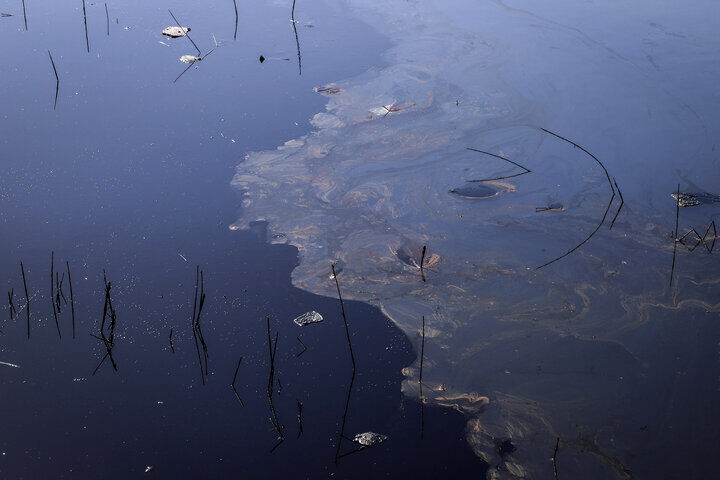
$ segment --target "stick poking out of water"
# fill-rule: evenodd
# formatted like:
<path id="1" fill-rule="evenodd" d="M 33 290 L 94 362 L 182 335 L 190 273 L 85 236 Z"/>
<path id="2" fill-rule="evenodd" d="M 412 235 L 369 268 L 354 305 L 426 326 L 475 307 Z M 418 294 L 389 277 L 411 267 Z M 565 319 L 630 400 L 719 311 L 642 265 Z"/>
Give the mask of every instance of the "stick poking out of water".
<path id="1" fill-rule="evenodd" d="M 85 0 L 83 0 L 83 8 L 84 26 L 85 30 L 86 46 L 88 54 L 90 52 L 89 45 L 89 41 L 87 25 L 86 10 Z"/>
<path id="2" fill-rule="evenodd" d="M 55 64 L 52 56 L 49 50 L 48 51 L 49 56 L 56 80 L 56 89 L 55 94 L 54 109 L 56 109 L 58 99 L 59 91 L 59 78 Z"/>
<path id="3" fill-rule="evenodd" d="M 244 408 L 244 403 L 241 397 L 240 397 L 235 385 L 238 372 L 243 358 L 244 357 L 240 356 L 234 373 L 233 380 L 231 384 L 231 387 L 237 399 Z"/>
<path id="4" fill-rule="evenodd" d="M 424 245 L 422 251 L 420 265 L 420 270 L 423 282 L 425 282 L 426 278 L 424 272 L 424 261 L 426 254 L 426 249 L 427 249 L 426 245 Z"/>
<path id="5" fill-rule="evenodd" d="M 173 329 L 172 327 L 169 333 L 169 343 L 171 350 L 171 351 L 173 354 L 175 353 L 173 341 Z"/>
<path id="6" fill-rule="evenodd" d="M 30 339 L 30 306 L 29 297 L 24 268 L 22 261 L 20 263 L 23 281 L 25 294 L 26 298 L 26 303 L 27 325 L 27 338 Z"/>
<path id="7" fill-rule="evenodd" d="M 51 251 L 51 266 L 50 279 L 51 287 L 50 298 L 53 309 L 54 318 L 56 325 L 57 331 L 60 338 L 62 338 L 59 326 L 56 303 L 54 287 L 54 251 Z"/>
<path id="8" fill-rule="evenodd" d="M 516 162 L 499 155 L 476 149 L 467 147 L 467 151 L 468 150 L 480 153 L 494 157 L 505 161 L 519 167 L 525 171 L 517 174 L 507 176 L 503 176 L 478 180 L 468 180 L 468 182 L 474 183 L 490 181 L 505 179 L 514 178 L 531 172 L 531 170 L 523 166 Z"/>
<path id="9" fill-rule="evenodd" d="M 234 39 L 235 41 L 237 37 L 238 21 L 238 13 L 236 0 L 233 0 L 234 7 L 235 13 L 235 26 L 234 35 Z"/>
<path id="10" fill-rule="evenodd" d="M 344 322 L 349 351 L 352 363 L 352 372 L 347 394 L 345 406 L 335 454 L 335 463 L 337 464 L 339 458 L 343 457 L 340 453 L 342 441 L 345 437 L 345 429 L 347 416 L 349 409 L 350 400 L 356 375 L 356 364 L 353 350 L 346 316 L 345 314 L 344 305 L 334 264 L 331 265 L 332 275 L 335 281 L 341 308 L 342 317 Z"/>
<path id="11" fill-rule="evenodd" d="M 69 261 L 66 261 L 66 265 L 69 283 L 70 297 L 71 304 L 72 324 L 73 339 L 75 339 L 75 316 L 74 301 L 72 285 L 70 273 Z"/>
<path id="12" fill-rule="evenodd" d="M 670 276 L 670 286 L 672 286 L 674 274 L 676 259 L 677 247 L 679 231 L 679 211 L 680 191 L 680 187 L 679 183 L 677 188 L 676 203 L 676 218 L 675 229 L 673 233 L 673 254 L 671 271 Z"/>
<path id="13" fill-rule="evenodd" d="M 202 56 L 202 53 L 195 43 L 191 38 L 187 32 L 186 32 L 184 36 L 188 38 L 188 39 L 196 49 L 198 53 L 199 56 Z M 170 14 L 177 24 L 183 31 L 185 27 L 183 27 L 171 11 L 169 8 L 168 10 Z"/>
<path id="14" fill-rule="evenodd" d="M 554 480 L 558 480 L 557 461 L 557 456 L 559 448 L 559 443 L 560 439 L 561 438 L 557 437 L 556 443 L 552 459 L 553 463 L 554 475 Z"/>
<path id="15" fill-rule="evenodd" d="M 26 11 L 25 0 L 22 0 L 23 12 L 24 20 L 25 30 L 28 31 L 28 27 L 27 20 Z"/>
<path id="16" fill-rule="evenodd" d="M 106 21 L 106 34 L 108 37 L 110 33 L 109 26 L 110 22 L 109 19 L 109 15 L 107 3 L 105 3 Z"/>

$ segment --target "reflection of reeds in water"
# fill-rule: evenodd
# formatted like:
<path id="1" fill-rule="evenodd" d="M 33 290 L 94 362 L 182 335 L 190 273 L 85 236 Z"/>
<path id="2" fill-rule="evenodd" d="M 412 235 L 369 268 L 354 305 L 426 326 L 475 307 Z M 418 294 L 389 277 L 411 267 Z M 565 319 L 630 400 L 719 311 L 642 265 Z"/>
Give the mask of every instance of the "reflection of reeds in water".
<path id="1" fill-rule="evenodd" d="M 298 410 L 297 419 L 298 417 L 298 432 L 297 437 L 299 438 L 303 433 L 303 421 L 302 417 L 303 405 L 300 401 L 296 399 Z"/>
<path id="2" fill-rule="evenodd" d="M 671 270 L 670 277 L 670 286 L 672 286 L 673 280 L 676 261 L 677 245 L 678 242 L 679 214 L 680 185 L 678 184 L 677 188 L 676 203 L 676 219 L 675 228 L 672 235 L 673 237 L 673 253 Z"/>
<path id="3" fill-rule="evenodd" d="M 61 333 L 59 326 L 58 317 L 57 307 L 54 288 L 55 287 L 54 268 L 54 251 L 51 251 L 51 258 L 50 281 L 51 287 L 50 296 L 50 300 L 52 305 L 54 318 L 56 325 L 57 331 L 60 338 L 62 338 Z"/>
<path id="4" fill-rule="evenodd" d="M 14 304 L 14 288 L 10 288 L 12 289 L 8 292 L 8 306 L 10 318 L 11 321 L 13 319 L 15 314 L 17 314 L 17 311 Z"/>
<path id="5" fill-rule="evenodd" d="M 611 196 L 604 213 L 596 228 L 578 244 L 563 254 L 537 267 L 536 270 L 543 268 L 569 255 L 577 250 L 591 239 L 599 230 L 604 223 L 606 219 L 616 194 L 616 189 L 605 166 L 600 160 L 587 150 L 581 146 L 570 140 L 541 127 L 541 130 L 562 140 L 572 145 L 585 153 L 598 163 L 604 172 L 611 190 Z M 621 204 L 610 226 L 611 229 L 620 211 L 620 210 L 624 204 L 624 201 L 620 193 L 621 200 Z"/>
<path id="6" fill-rule="evenodd" d="M 284 442 L 285 438 L 283 427 L 280 422 L 274 405 L 275 363 L 278 341 L 278 332 L 275 332 L 274 343 L 272 339 L 270 324 L 270 316 L 266 317 L 267 327 L 267 334 L 269 357 L 269 374 L 267 388 L 267 393 L 271 415 L 270 420 L 279 437 L 279 441 L 274 445 L 269 453 L 273 453 L 278 446 Z"/>
<path id="7" fill-rule="evenodd" d="M 554 451 L 552 458 L 553 463 L 554 479 L 558 480 L 557 459 L 557 454 L 558 454 L 560 438 L 558 436 L 556 442 L 556 443 Z"/>
<path id="8" fill-rule="evenodd" d="M 296 354 L 296 357 L 300 357 L 301 355 L 307 351 L 307 346 L 302 341 L 298 335 L 297 337 L 296 337 L 299 343 L 303 346 L 303 350 Z"/>
<path id="9" fill-rule="evenodd" d="M 531 172 L 531 170 L 516 162 L 499 155 L 476 149 L 467 147 L 467 150 L 473 151 L 494 157 L 503 160 L 512 164 L 524 170 L 523 172 L 511 175 L 477 180 L 468 180 L 468 182 L 473 183 L 492 181 L 504 179 L 514 178 Z"/>
<path id="10" fill-rule="evenodd" d="M 196 265 L 196 271 L 195 294 L 194 301 L 193 314 L 191 323 L 194 341 L 200 369 L 202 383 L 204 386 L 208 373 L 208 350 L 201 327 L 200 319 L 206 296 L 204 290 L 204 272 L 199 269 L 199 265 Z M 202 346 L 202 357 L 200 352 Z"/>
<path id="11" fill-rule="evenodd" d="M 58 99 L 59 91 L 59 78 L 55 64 L 52 56 L 49 50 L 48 51 L 49 56 L 56 80 L 56 87 L 54 105 L 54 109 L 56 109 Z"/>
<path id="12" fill-rule="evenodd" d="M 70 270 L 69 263 L 70 262 L 66 261 L 66 266 L 68 278 L 70 295 L 71 310 L 72 318 L 72 324 L 73 340 L 75 337 L 75 315 L 74 300 L 72 284 Z"/>
<path id="13" fill-rule="evenodd" d="M 89 54 L 90 50 L 89 45 L 89 41 L 87 25 L 86 9 L 85 0 L 83 0 L 83 7 L 84 27 L 85 31 L 86 45 L 87 51 Z"/>
<path id="14" fill-rule="evenodd" d="M 171 327 L 169 334 L 169 345 L 173 354 L 175 353 L 173 341 L 173 333 L 174 329 L 172 328 Z"/>
<path id="15" fill-rule="evenodd" d="M 424 283 L 426 279 L 424 272 L 424 262 L 427 248 L 425 244 L 422 249 L 421 259 L 420 264 L 420 268 L 421 276 Z"/>
<path id="16" fill-rule="evenodd" d="M 240 403 L 243 407 L 244 406 L 244 402 L 240 396 L 236 388 L 236 381 L 238 373 L 243 358 L 244 357 L 240 356 L 236 367 L 231 385 L 231 387 L 237 399 Z"/>
<path id="17" fill-rule="evenodd" d="M 238 21 L 238 12 L 236 0 L 233 0 L 235 15 L 235 26 L 234 35 L 234 39 L 235 41 L 237 37 Z"/>
<path id="18" fill-rule="evenodd" d="M 112 303 L 111 294 L 112 285 L 107 280 L 105 271 L 103 271 L 103 279 L 105 290 L 105 298 L 99 336 L 90 334 L 95 338 L 102 341 L 106 349 L 105 354 L 95 369 L 92 374 L 94 376 L 107 358 L 109 358 L 114 370 L 117 372 L 118 368 L 113 355 L 114 343 L 114 338 L 117 318 L 115 310 Z M 105 328 L 108 318 L 109 322 L 107 333 Z"/>
<path id="19" fill-rule="evenodd" d="M 339 458 L 341 458 L 346 455 L 340 455 L 342 440 L 346 438 L 344 434 L 351 396 L 354 384 L 356 373 L 356 364 L 350 336 L 349 329 L 345 312 L 344 305 L 334 264 L 331 265 L 332 275 L 335 281 L 341 308 L 341 312 L 344 323 L 346 335 L 352 366 L 352 372 L 347 394 L 344 411 L 335 454 L 335 463 L 337 463 Z"/>
<path id="20" fill-rule="evenodd" d="M 30 304 L 28 291 L 25 273 L 24 266 L 21 260 L 20 263 L 23 281 L 24 288 L 26 299 L 26 303 L 27 327 L 27 338 L 30 339 Z"/>

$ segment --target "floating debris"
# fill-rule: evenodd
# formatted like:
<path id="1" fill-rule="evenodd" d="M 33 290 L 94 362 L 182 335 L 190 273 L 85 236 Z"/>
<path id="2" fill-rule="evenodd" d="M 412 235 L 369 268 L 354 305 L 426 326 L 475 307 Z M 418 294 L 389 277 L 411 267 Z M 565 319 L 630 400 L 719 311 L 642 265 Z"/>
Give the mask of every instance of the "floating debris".
<path id="1" fill-rule="evenodd" d="M 153 471 L 154 469 L 154 467 L 152 466 L 146 466 L 144 473 L 149 473 Z"/>
<path id="2" fill-rule="evenodd" d="M 193 55 L 184 55 L 179 58 L 181 62 L 189 64 L 193 64 L 198 61 L 202 61 L 202 57 L 200 57 Z"/>
<path id="3" fill-rule="evenodd" d="M 173 38 L 177 38 L 181 37 L 186 36 L 191 29 L 187 27 L 169 26 L 162 30 L 162 34 L 169 37 Z"/>
<path id="4" fill-rule="evenodd" d="M 376 116 L 380 116 L 384 117 L 391 113 L 398 113 L 403 111 L 403 109 L 394 105 L 396 104 L 394 103 L 370 109 L 370 113 Z"/>
<path id="5" fill-rule="evenodd" d="M 11 17 L 14 15 L 12 14 L 4 13 L 0 13 L 0 17 Z"/>
<path id="6" fill-rule="evenodd" d="M 506 191 L 512 191 L 515 189 L 510 186 L 499 182 L 476 182 L 472 183 L 468 182 L 465 185 L 449 190 L 449 193 L 468 198 L 490 198 Z"/>
<path id="7" fill-rule="evenodd" d="M 382 434 L 371 432 L 363 432 L 365 433 L 357 434 L 353 439 L 354 442 L 366 447 L 369 447 L 377 445 L 385 441 L 388 437 Z"/>
<path id="8" fill-rule="evenodd" d="M 86 381 L 86 378 L 84 377 L 81 377 L 77 378 L 73 378 L 72 381 L 75 382 L 79 382 Z"/>
<path id="9" fill-rule="evenodd" d="M 314 90 L 315 92 L 324 94 L 328 95 L 340 93 L 342 90 L 332 85 L 328 85 L 330 86 L 322 87 L 315 87 Z"/>
<path id="10" fill-rule="evenodd" d="M 677 201 L 680 207 L 689 207 L 704 204 L 720 203 L 720 195 L 711 194 L 711 193 L 702 192 L 700 193 L 672 193 L 671 197 Z"/>
<path id="11" fill-rule="evenodd" d="M 315 311 L 311 311 L 299 316 L 292 321 L 299 326 L 305 326 L 316 323 L 319 323 L 323 321 L 322 315 Z"/>
<path id="12" fill-rule="evenodd" d="M 263 63 L 265 61 L 265 57 L 261 55 L 259 58 L 260 63 Z"/>
<path id="13" fill-rule="evenodd" d="M 553 203 L 545 207 L 536 207 L 535 210 L 536 212 L 553 211 L 561 211 L 565 210 L 565 207 L 560 203 Z"/>
<path id="14" fill-rule="evenodd" d="M 398 248 L 395 252 L 396 257 L 406 264 L 412 267 L 420 268 L 421 262 L 424 269 L 429 269 L 433 268 L 439 264 L 441 258 L 440 255 L 434 253 L 427 255 L 423 255 L 422 247 L 417 245 L 407 244 Z"/>
<path id="15" fill-rule="evenodd" d="M 2 361 L 0 361 L 0 365 L 3 365 L 15 368 L 20 368 L 20 366 L 16 364 L 11 363 Z"/>

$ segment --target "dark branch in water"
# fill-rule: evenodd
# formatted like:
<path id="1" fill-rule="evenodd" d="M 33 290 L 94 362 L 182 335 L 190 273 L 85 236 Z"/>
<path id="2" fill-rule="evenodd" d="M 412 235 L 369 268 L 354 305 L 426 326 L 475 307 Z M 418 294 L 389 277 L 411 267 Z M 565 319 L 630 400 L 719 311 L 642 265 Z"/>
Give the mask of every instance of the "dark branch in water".
<path id="1" fill-rule="evenodd" d="M 83 11 L 84 23 L 86 42 L 86 46 L 88 54 L 90 52 L 89 43 L 88 31 L 87 27 L 86 10 L 85 0 L 83 0 Z"/>
<path id="2" fill-rule="evenodd" d="M 700 235 L 698 231 L 694 228 L 691 229 L 678 239 L 678 242 L 685 246 L 688 251 L 693 252 L 698 246 L 703 245 L 708 253 L 709 255 L 713 252 L 716 240 L 717 240 L 717 231 L 714 219 L 707 227 L 704 235 Z M 685 242 L 685 240 L 691 233 L 694 233 L 696 237 L 696 243 L 690 248 Z M 712 243 L 708 246 L 707 240 L 711 227 L 713 230 Z"/>
<path id="3" fill-rule="evenodd" d="M 422 315 L 422 333 L 421 348 L 420 363 L 419 386 L 420 399 L 421 411 L 421 440 L 424 436 L 424 406 L 425 400 L 423 394 L 423 370 L 424 356 L 425 334 L 425 319 Z"/>
<path id="4" fill-rule="evenodd" d="M 109 19 L 109 15 L 107 3 L 105 3 L 106 21 L 106 34 L 108 37 L 110 33 L 109 26 L 110 22 Z"/>
<path id="5" fill-rule="evenodd" d="M 605 174 L 612 193 L 610 200 L 599 224 L 583 241 L 562 255 L 535 268 L 537 270 L 553 263 L 567 256 L 577 250 L 594 236 L 604 223 L 608 214 L 616 193 L 615 188 L 607 170 L 600 160 L 587 150 L 579 145 L 566 138 L 543 128 L 541 130 L 562 140 L 570 144 L 584 152 L 597 162 L 603 170 Z M 625 201 L 623 200 L 621 205 L 618 210 L 615 217 L 616 218 Z"/>
<path id="6" fill-rule="evenodd" d="M 298 417 L 298 432 L 297 437 L 299 438 L 303 433 L 303 426 L 302 415 L 303 405 L 300 401 L 296 399 L 298 410 L 297 419 Z"/>
<path id="7" fill-rule="evenodd" d="M 587 150 L 579 145 L 566 138 L 561 136 L 546 129 L 540 128 L 545 132 L 554 136 L 570 144 L 579 149 L 588 155 L 596 161 L 600 165 L 603 170 L 605 174 L 610 187 L 613 193 L 615 192 L 611 179 L 607 170 L 601 161 Z"/>
<path id="8" fill-rule="evenodd" d="M 614 178 L 613 177 L 613 182 L 618 193 L 621 201 L 621 203 L 610 225 L 609 229 L 612 229 L 616 220 L 617 219 L 624 204 L 624 199 L 622 195 L 621 191 Z"/>
<path id="9" fill-rule="evenodd" d="M 349 330 L 344 308 L 344 306 L 334 263 L 331 266 L 333 277 L 335 281 L 342 313 L 350 355 L 352 363 L 352 372 L 347 394 L 345 406 L 335 454 L 335 464 L 341 456 L 340 451 L 344 435 L 347 416 L 349 408 L 350 400 L 353 389 L 356 372 L 356 364 L 351 342 Z"/>
<path id="10" fill-rule="evenodd" d="M 26 11 L 25 0 L 22 0 L 23 12 L 24 20 L 25 30 L 28 31 L 28 27 L 27 20 Z"/>
<path id="11" fill-rule="evenodd" d="M 105 298 L 103 310 L 103 317 L 101 323 L 100 334 L 99 336 L 91 334 L 92 337 L 102 341 L 106 349 L 106 353 L 101 360 L 95 369 L 92 374 L 94 376 L 107 358 L 110 359 L 113 369 L 117 372 L 118 368 L 113 356 L 114 342 L 114 335 L 117 319 L 115 310 L 112 304 L 111 293 L 111 282 L 107 281 L 105 271 L 103 271 L 103 280 L 105 288 Z M 105 330 L 106 319 L 109 319 L 108 336 Z"/>
<path id="12" fill-rule="evenodd" d="M 13 299 L 14 295 L 14 288 L 10 288 L 12 289 L 8 292 L 8 302 L 9 308 L 10 320 L 12 320 L 15 314 L 16 315 L 17 314 L 17 310 L 16 310 Z"/>
<path id="13" fill-rule="evenodd" d="M 202 53 L 195 43 L 191 38 L 187 32 L 186 32 L 184 36 L 188 38 L 188 39 L 196 49 L 198 53 L 198 55 L 202 56 Z M 180 28 L 183 29 L 185 28 L 180 23 L 171 11 L 172 10 L 168 9 L 169 12 L 172 17 Z"/>
<path id="14" fill-rule="evenodd" d="M 302 341 L 298 335 L 297 337 L 296 337 L 299 343 L 303 346 L 303 350 L 296 354 L 296 358 L 300 356 L 307 351 L 307 347 Z"/>
<path id="15" fill-rule="evenodd" d="M 467 147 L 467 150 L 473 151 L 494 157 L 503 160 L 521 168 L 525 171 L 517 174 L 507 176 L 503 176 L 478 180 L 468 180 L 468 182 L 473 183 L 506 179 L 517 177 L 531 172 L 531 170 L 523 166 L 518 163 L 501 156 L 484 151 L 472 148 Z"/>
<path id="16" fill-rule="evenodd" d="M 560 438 L 558 436 L 556 442 L 556 443 L 552 459 L 553 463 L 554 475 L 554 480 L 558 480 L 557 461 L 557 454 L 558 454 Z"/>
<path id="17" fill-rule="evenodd" d="M 426 253 L 426 249 L 427 249 L 426 245 L 424 245 L 422 251 L 420 264 L 420 268 L 421 276 L 424 283 L 426 279 L 424 272 L 424 261 Z"/>
<path id="18" fill-rule="evenodd" d="M 25 294 L 26 298 L 26 303 L 27 325 L 27 338 L 30 339 L 30 307 L 29 296 L 27 287 L 26 278 L 22 261 L 20 263 L 23 281 Z"/>
<path id="19" fill-rule="evenodd" d="M 237 7 L 236 0 L 233 0 L 235 13 L 235 24 L 234 39 L 235 41 L 237 37 L 238 21 L 238 12 Z"/>
<path id="20" fill-rule="evenodd" d="M 680 185 L 678 184 L 676 199 L 676 220 L 675 229 L 673 233 L 673 254 L 671 270 L 670 277 L 670 286 L 672 286 L 676 261 L 677 245 L 678 242 L 679 214 Z"/>
<path id="21" fill-rule="evenodd" d="M 48 51 L 48 52 L 56 79 L 56 88 L 54 105 L 54 109 L 56 109 L 58 99 L 59 91 L 59 78 L 53 58 L 49 50 Z"/>
<path id="22" fill-rule="evenodd" d="M 175 353 L 173 341 L 173 329 L 172 327 L 169 333 L 169 343 L 171 350 L 173 354 Z"/>
<path id="23" fill-rule="evenodd" d="M 560 256 L 540 266 L 536 267 L 536 270 L 540 269 L 553 263 L 569 255 L 578 249 L 592 238 L 599 230 L 604 223 L 608 214 L 613 201 L 615 196 L 614 190 L 601 220 L 597 226 L 584 240 L 568 251 Z"/>
<path id="24" fill-rule="evenodd" d="M 72 318 L 72 322 L 73 340 L 75 337 L 75 316 L 74 301 L 72 285 L 70 273 L 69 261 L 66 261 L 66 265 L 69 283 L 70 294 L 71 310 Z"/>
<path id="25" fill-rule="evenodd" d="M 50 279 L 51 287 L 50 298 L 53 310 L 54 318 L 56 325 L 57 331 L 60 338 L 62 338 L 59 326 L 55 297 L 54 284 L 54 251 L 51 251 L 51 266 Z"/>
<path id="26" fill-rule="evenodd" d="M 302 74 L 301 61 L 301 53 L 300 48 L 299 39 L 296 27 L 296 23 L 294 15 L 295 7 L 295 0 L 293 0 L 291 15 L 291 21 L 293 28 L 296 42 L 298 62 L 299 74 L 300 75 Z"/>
<path id="27" fill-rule="evenodd" d="M 266 317 L 270 367 L 267 388 L 267 393 L 271 415 L 270 420 L 278 435 L 280 440 L 270 451 L 271 454 L 285 439 L 283 427 L 279 421 L 273 398 L 274 394 L 275 374 L 275 360 L 277 351 L 278 337 L 278 331 L 275 335 L 274 342 L 272 340 L 270 324 L 270 316 Z"/>
<path id="28" fill-rule="evenodd" d="M 192 321 L 191 323 L 194 341 L 200 369 L 202 383 L 204 386 L 208 371 L 208 349 L 201 328 L 200 319 L 206 296 L 204 292 L 204 272 L 199 269 L 199 265 L 196 265 L 196 272 L 195 295 Z M 203 353 L 201 358 L 200 350 L 201 345 Z M 200 295 L 198 296 L 198 287 Z"/>
<path id="29" fill-rule="evenodd" d="M 235 385 L 237 376 L 243 357 L 241 356 L 238 361 L 234 374 L 232 384 L 231 382 L 231 387 L 237 399 L 244 408 L 244 403 L 241 397 L 240 397 Z"/>

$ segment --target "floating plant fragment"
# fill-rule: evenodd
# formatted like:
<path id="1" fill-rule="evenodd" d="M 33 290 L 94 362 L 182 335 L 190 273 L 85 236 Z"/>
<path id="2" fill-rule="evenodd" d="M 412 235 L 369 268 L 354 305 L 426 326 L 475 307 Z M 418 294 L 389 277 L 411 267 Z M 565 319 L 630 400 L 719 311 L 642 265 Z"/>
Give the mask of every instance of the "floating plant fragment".
<path id="1" fill-rule="evenodd" d="M 306 326 L 315 323 L 319 323 L 323 321 L 322 315 L 315 311 L 311 311 L 299 316 L 292 321 L 299 326 Z"/>
<path id="2" fill-rule="evenodd" d="M 686 207 L 695 206 L 703 204 L 707 204 L 720 203 L 720 195 L 703 192 L 699 193 L 672 193 L 671 197 L 677 201 L 680 207 Z"/>
<path id="3" fill-rule="evenodd" d="M 202 61 L 202 57 L 200 57 L 193 55 L 184 55 L 179 58 L 181 62 L 189 64 L 193 64 L 198 61 Z"/>
<path id="4" fill-rule="evenodd" d="M 365 433 L 357 434 L 353 439 L 353 441 L 365 447 L 369 447 L 377 445 L 385 441 L 388 437 L 382 434 L 371 432 L 363 432 Z"/>
<path id="5" fill-rule="evenodd" d="M 181 37 L 186 36 L 191 29 L 187 27 L 169 26 L 162 30 L 162 34 L 169 37 L 173 38 L 177 38 Z"/>
<path id="6" fill-rule="evenodd" d="M 340 93 L 342 90 L 339 88 L 337 88 L 333 85 L 327 85 L 329 86 L 321 87 L 316 87 L 314 88 L 315 92 L 320 93 L 322 93 L 328 95 Z"/>
<path id="7" fill-rule="evenodd" d="M 3 365 L 15 368 L 20 368 L 20 366 L 12 363 L 1 361 L 0 360 L 0 365 Z"/>

